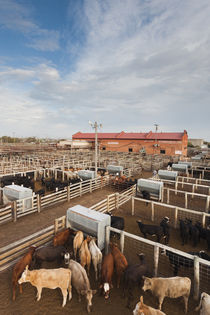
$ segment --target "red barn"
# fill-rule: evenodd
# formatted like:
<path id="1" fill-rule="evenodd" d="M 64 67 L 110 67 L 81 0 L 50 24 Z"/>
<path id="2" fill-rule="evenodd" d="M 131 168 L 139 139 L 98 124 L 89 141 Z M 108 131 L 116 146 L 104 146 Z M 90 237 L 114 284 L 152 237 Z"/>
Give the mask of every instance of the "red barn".
<path id="1" fill-rule="evenodd" d="M 116 133 L 98 133 L 98 141 L 100 150 L 114 151 L 123 152 L 138 152 L 143 149 L 147 154 L 164 154 L 172 156 L 176 155 L 180 155 L 187 156 L 187 149 L 188 137 L 186 129 L 184 132 L 169 133 L 165 132 L 153 132 L 151 131 L 147 133 L 128 133 L 124 132 Z M 95 142 L 95 133 L 84 133 L 78 132 L 72 136 L 72 140 L 85 140 L 92 143 L 94 148 Z"/>

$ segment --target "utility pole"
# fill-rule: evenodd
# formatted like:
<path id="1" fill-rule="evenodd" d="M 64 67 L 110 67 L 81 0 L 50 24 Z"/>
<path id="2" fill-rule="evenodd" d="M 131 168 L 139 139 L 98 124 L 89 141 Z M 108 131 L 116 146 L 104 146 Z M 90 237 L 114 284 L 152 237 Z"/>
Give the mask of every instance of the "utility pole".
<path id="1" fill-rule="evenodd" d="M 101 128 L 102 126 L 102 124 L 98 124 L 97 122 L 92 123 L 90 120 L 89 123 L 94 130 L 95 128 L 95 179 L 97 176 L 97 172 L 98 156 L 98 138 L 97 131 L 98 133 L 98 128 Z"/>

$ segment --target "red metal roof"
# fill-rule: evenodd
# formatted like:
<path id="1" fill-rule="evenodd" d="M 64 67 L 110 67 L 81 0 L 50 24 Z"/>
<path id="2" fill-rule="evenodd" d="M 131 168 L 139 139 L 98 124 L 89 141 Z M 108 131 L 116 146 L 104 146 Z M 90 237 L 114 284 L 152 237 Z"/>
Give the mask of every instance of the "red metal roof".
<path id="1" fill-rule="evenodd" d="M 159 133 L 154 133 L 150 131 L 149 133 L 126 133 L 122 131 L 123 132 L 117 133 L 98 133 L 98 139 L 119 139 L 123 140 L 127 139 L 144 140 L 181 140 L 184 134 L 184 132 L 180 133 L 167 133 L 163 132 Z M 72 139 L 95 139 L 95 133 L 83 133 L 79 132 L 73 135 L 72 134 Z"/>

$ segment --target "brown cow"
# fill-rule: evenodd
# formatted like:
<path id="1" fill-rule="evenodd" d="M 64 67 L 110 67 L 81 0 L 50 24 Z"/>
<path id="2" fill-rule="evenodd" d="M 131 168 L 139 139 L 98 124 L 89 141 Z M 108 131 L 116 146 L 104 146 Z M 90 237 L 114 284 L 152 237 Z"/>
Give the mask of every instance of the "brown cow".
<path id="1" fill-rule="evenodd" d="M 143 303 L 143 296 L 140 297 L 140 302 L 137 303 L 135 309 L 133 311 L 133 315 L 142 315 L 140 314 L 149 315 L 166 315 L 166 314 L 159 310 L 153 308 Z"/>
<path id="2" fill-rule="evenodd" d="M 88 246 L 88 240 L 90 239 L 85 239 L 82 243 L 79 253 L 80 259 L 80 263 L 84 269 L 87 264 L 87 274 L 89 275 L 90 266 L 91 262 L 91 256 Z"/>
<path id="3" fill-rule="evenodd" d="M 126 268 L 127 268 L 128 264 L 128 263 L 125 257 L 121 252 L 117 246 L 116 244 L 110 242 L 110 246 L 112 255 L 113 255 L 114 261 L 115 266 L 117 275 L 117 288 L 119 288 L 120 282 L 121 277 Z"/>
<path id="4" fill-rule="evenodd" d="M 101 270 L 101 283 L 100 288 L 103 288 L 102 291 L 105 297 L 105 299 L 108 299 L 109 297 L 110 288 L 113 288 L 112 282 L 112 278 L 114 269 L 114 259 L 112 253 L 108 253 L 108 254 L 104 256 L 102 263 Z"/>
<path id="5" fill-rule="evenodd" d="M 75 235 L 76 233 L 75 231 L 69 228 L 68 228 L 64 230 L 60 232 L 59 232 L 54 236 L 53 241 L 53 245 L 55 246 L 64 245 L 69 239 L 70 235 Z"/>
<path id="6" fill-rule="evenodd" d="M 33 254 L 36 248 L 35 246 L 31 246 L 28 251 L 16 264 L 13 269 L 12 279 L 13 293 L 13 301 L 15 300 L 16 296 L 15 292 L 18 281 L 21 276 L 21 275 L 25 269 L 25 267 L 31 263 Z M 22 287 L 20 283 L 19 285 L 20 293 L 22 293 Z"/>
<path id="7" fill-rule="evenodd" d="M 74 253 L 75 261 L 77 258 L 77 250 L 80 249 L 81 246 L 84 239 L 84 235 L 82 231 L 77 231 L 73 241 L 73 245 Z"/>

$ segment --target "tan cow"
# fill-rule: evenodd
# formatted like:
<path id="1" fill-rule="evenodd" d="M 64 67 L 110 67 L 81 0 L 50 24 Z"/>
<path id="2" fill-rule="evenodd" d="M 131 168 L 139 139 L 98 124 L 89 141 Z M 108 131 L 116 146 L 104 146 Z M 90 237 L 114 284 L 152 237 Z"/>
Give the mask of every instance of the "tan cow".
<path id="1" fill-rule="evenodd" d="M 143 296 L 140 297 L 140 302 L 137 303 L 135 309 L 133 311 L 133 315 L 143 315 L 141 314 L 148 315 L 166 315 L 166 314 L 159 310 L 153 308 L 143 303 Z"/>
<path id="2" fill-rule="evenodd" d="M 161 310 L 161 308 L 163 301 L 165 297 L 176 298 L 183 296 L 184 301 L 185 305 L 185 313 L 187 313 L 188 305 L 188 300 L 190 293 L 191 285 L 191 281 L 189 278 L 185 277 L 181 277 L 161 278 L 152 278 L 144 277 L 143 275 L 144 282 L 144 286 L 141 288 L 145 291 L 150 289 L 154 295 L 159 299 L 159 310 Z"/>
<path id="3" fill-rule="evenodd" d="M 84 239 L 84 236 L 82 231 L 78 231 L 75 236 L 73 241 L 73 245 L 74 253 L 75 261 L 77 258 L 77 250 L 80 249 L 81 246 Z"/>
<path id="4" fill-rule="evenodd" d="M 196 307 L 195 311 L 199 311 L 200 309 L 200 315 L 210 315 L 210 295 L 206 294 L 208 293 L 203 292 L 201 295 L 200 302 L 198 307 Z"/>
<path id="5" fill-rule="evenodd" d="M 37 288 L 37 301 L 39 301 L 41 297 L 42 289 L 43 288 L 48 288 L 53 289 L 60 288 L 62 292 L 63 296 L 63 302 L 62 306 L 64 307 L 66 303 L 68 293 L 69 291 L 69 301 L 72 297 L 72 294 L 71 289 L 72 291 L 71 282 L 71 271 L 68 269 L 63 268 L 53 269 L 47 269 L 31 270 L 33 271 L 28 270 L 28 266 L 26 266 L 26 268 L 21 277 L 18 281 L 19 284 L 26 282 L 30 282 L 31 284 Z"/>
<path id="6" fill-rule="evenodd" d="M 79 253 L 80 259 L 80 263 L 84 269 L 87 264 L 87 274 L 89 275 L 90 266 L 91 262 L 91 254 L 88 247 L 88 240 L 90 239 L 85 239 L 82 243 Z"/>

